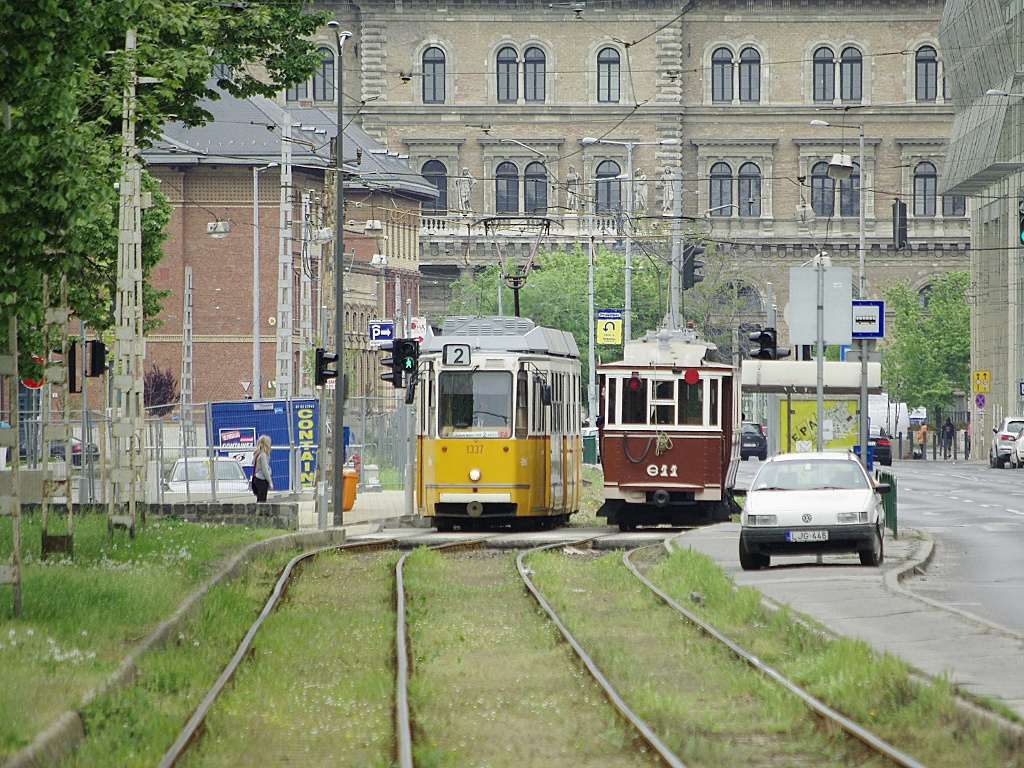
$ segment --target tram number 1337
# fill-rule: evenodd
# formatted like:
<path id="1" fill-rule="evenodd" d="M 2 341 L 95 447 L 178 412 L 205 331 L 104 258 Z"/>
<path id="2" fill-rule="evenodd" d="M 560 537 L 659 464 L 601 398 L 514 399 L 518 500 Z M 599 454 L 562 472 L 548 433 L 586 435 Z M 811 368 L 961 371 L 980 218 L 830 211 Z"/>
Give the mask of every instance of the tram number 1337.
<path id="1" fill-rule="evenodd" d="M 677 477 L 677 465 L 665 465 L 649 464 L 646 469 L 648 475 L 652 477 Z"/>

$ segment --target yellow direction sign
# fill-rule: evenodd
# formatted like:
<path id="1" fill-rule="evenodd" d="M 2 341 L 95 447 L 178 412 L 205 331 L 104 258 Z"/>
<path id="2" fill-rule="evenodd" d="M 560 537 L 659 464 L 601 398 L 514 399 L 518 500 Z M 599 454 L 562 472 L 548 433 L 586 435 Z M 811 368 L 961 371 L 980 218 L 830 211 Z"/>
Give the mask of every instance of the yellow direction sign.
<path id="1" fill-rule="evenodd" d="M 597 344 L 608 345 L 617 345 L 622 343 L 623 327 L 622 310 L 598 310 L 597 315 L 595 340 Z"/>
<path id="2" fill-rule="evenodd" d="M 988 393 L 990 390 L 990 371 L 984 370 L 975 370 L 972 372 L 973 390 L 974 393 Z"/>

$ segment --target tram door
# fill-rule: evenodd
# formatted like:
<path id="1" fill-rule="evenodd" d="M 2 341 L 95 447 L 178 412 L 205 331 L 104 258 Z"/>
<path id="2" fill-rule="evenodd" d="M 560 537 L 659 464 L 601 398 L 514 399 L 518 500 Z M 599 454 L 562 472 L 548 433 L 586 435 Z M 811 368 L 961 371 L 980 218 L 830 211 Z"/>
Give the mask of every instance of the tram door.
<path id="1" fill-rule="evenodd" d="M 562 509 L 565 505 L 565 448 L 564 443 L 565 425 L 564 378 L 562 374 L 553 373 L 551 377 L 550 431 L 549 450 L 551 471 L 550 478 L 550 509 Z"/>

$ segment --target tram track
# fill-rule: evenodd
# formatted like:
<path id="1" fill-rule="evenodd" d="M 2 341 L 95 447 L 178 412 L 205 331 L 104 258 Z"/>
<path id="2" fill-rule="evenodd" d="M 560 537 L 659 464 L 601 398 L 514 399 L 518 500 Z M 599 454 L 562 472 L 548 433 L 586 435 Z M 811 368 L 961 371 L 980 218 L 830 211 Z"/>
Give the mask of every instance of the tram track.
<path id="1" fill-rule="evenodd" d="M 635 669 L 653 671 L 652 679 L 664 676 L 671 688 L 681 689 L 681 675 L 663 671 L 679 663 L 700 666 L 702 655 L 714 652 L 692 650 L 695 642 L 688 636 L 677 641 L 664 640 L 684 624 L 704 641 L 727 650 L 748 673 L 778 687 L 805 707 L 801 728 L 818 729 L 830 745 L 838 738 L 857 745 L 831 761 L 813 762 L 817 765 L 903 766 L 904 768 L 925 768 L 923 763 L 817 698 L 738 645 L 651 580 L 635 562 L 642 548 L 623 551 L 618 568 L 622 577 L 636 584 L 635 590 L 648 596 L 637 614 L 616 617 L 616 612 L 637 599 L 621 584 L 612 589 L 599 586 L 593 574 L 599 560 L 618 560 L 600 543 L 609 536 L 588 536 L 521 550 L 513 560 L 507 556 L 510 543 L 500 534 L 431 545 L 438 537 L 428 534 L 324 547 L 295 556 L 283 570 L 269 599 L 227 666 L 159 766 L 238 764 L 180 760 L 198 743 L 208 714 L 241 665 L 250 656 L 255 636 L 290 588 L 289 583 L 300 569 L 299 565 L 331 552 L 367 557 L 390 552 L 393 584 L 381 584 L 378 599 L 393 630 L 393 658 L 377 662 L 385 677 L 393 675 L 393 696 L 381 712 L 389 712 L 393 732 L 379 737 L 374 749 L 385 749 L 376 759 L 404 768 L 412 768 L 422 759 L 443 766 L 472 754 L 468 764 L 504 764 L 486 756 L 505 746 L 472 742 L 473 731 L 480 724 L 471 710 L 475 701 L 487 701 L 485 716 L 529 723 L 529 706 L 523 706 L 522 700 L 534 699 L 540 677 L 510 676 L 488 666 L 502 664 L 502 644 L 487 635 L 497 625 L 504 642 L 509 626 L 530 612 L 519 606 L 512 614 L 497 618 L 489 612 L 454 617 L 448 611 L 466 611 L 458 597 L 479 589 L 475 572 L 489 570 L 492 584 L 501 581 L 504 594 L 519 603 L 536 601 L 541 610 L 532 609 L 551 629 L 548 635 L 560 634 L 580 662 L 571 661 L 567 649 L 565 658 L 558 662 L 564 669 L 575 668 L 577 677 L 583 671 L 592 678 L 589 683 L 643 747 L 635 745 L 604 763 L 576 755 L 589 765 L 647 765 L 654 759 L 673 768 L 706 768 L 708 765 L 791 764 L 772 762 L 752 763 L 710 760 L 689 742 L 701 738 L 707 722 L 693 724 L 677 717 L 679 706 L 671 700 L 676 691 L 657 692 L 655 707 L 631 686 L 629 665 L 617 669 L 615 652 L 601 647 L 604 637 L 576 630 L 581 616 L 593 609 L 588 600 L 599 599 L 605 622 L 615 621 L 638 629 L 635 637 L 623 632 L 625 653 L 635 661 Z M 681 653 L 662 656 L 644 646 L 643 624 L 652 624 L 651 632 L 661 632 L 662 642 L 675 642 Z M 480 672 L 451 686 L 451 655 Z M 534 557 L 575 560 L 577 570 L 562 575 L 541 558 L 535 568 Z M 450 631 L 449 623 L 476 623 L 460 630 L 465 637 L 430 638 L 430 633 Z M 411 560 L 420 548 L 447 555 L 443 561 L 452 565 L 438 566 L 439 560 Z M 532 737 L 532 732 L 511 726 L 501 737 L 516 740 Z M 555 591 L 561 601 L 550 600 L 547 591 L 561 577 L 570 588 Z M 779 755 L 798 748 L 772 744 L 767 752 Z M 323 764 L 366 765 L 366 757 Z M 420 572 L 411 588 L 407 577 L 410 563 Z M 419 614 L 411 617 L 407 610 L 410 598 L 419 604 Z M 750 736 L 737 727 L 739 741 L 762 738 L 752 731 Z M 520 598 L 507 580 L 518 573 Z M 513 632 L 511 650 L 520 651 L 521 637 Z M 676 617 L 669 622 L 650 606 L 660 605 L 660 612 Z M 410 683 L 416 683 L 418 699 L 410 699 Z M 378 557 L 373 573 L 384 574 Z M 502 691 L 502 699 L 493 704 L 494 691 Z M 471 685 L 483 680 L 479 694 Z M 461 733 L 463 752 L 456 754 Z M 715 699 L 717 694 L 704 692 L 704 698 Z M 471 589 L 460 591 L 464 579 Z M 439 705 L 427 699 L 437 694 Z M 541 731 L 551 723 L 537 723 Z M 431 584 L 441 585 L 430 595 Z M 399 555 L 395 549 L 413 550 Z M 455 708 L 438 714 L 444 706 Z M 666 556 L 673 553 L 664 543 Z M 738 737 L 725 735 L 726 742 Z"/>
<path id="2" fill-rule="evenodd" d="M 675 613 L 700 630 L 706 638 L 728 650 L 758 673 L 801 701 L 820 721 L 822 729 L 827 732 L 833 725 L 882 760 L 880 764 L 900 766 L 904 768 L 925 768 L 924 764 L 826 704 L 732 641 L 694 613 L 686 608 L 644 576 L 632 561 L 632 556 L 638 549 L 623 551 L 622 564 L 647 590 Z M 676 768 L 696 768 L 717 764 L 698 759 L 688 763 L 657 732 L 657 727 L 646 720 L 627 703 L 628 693 L 618 690 L 613 682 L 602 672 L 600 663 L 585 647 L 585 642 L 577 638 L 569 627 L 572 622 L 560 615 L 558 610 L 546 599 L 530 577 L 532 571 L 525 564 L 526 558 L 537 552 L 557 549 L 565 544 L 550 544 L 522 553 L 517 557 L 517 567 L 529 590 L 551 619 L 617 709 L 645 739 L 666 765 Z M 656 667 L 671 662 L 646 659 L 646 667 Z M 578 547 L 589 544 L 587 539 L 571 546 Z M 643 652 L 639 645 L 633 649 L 638 654 Z M 676 738 L 672 744 L 682 743 Z"/>

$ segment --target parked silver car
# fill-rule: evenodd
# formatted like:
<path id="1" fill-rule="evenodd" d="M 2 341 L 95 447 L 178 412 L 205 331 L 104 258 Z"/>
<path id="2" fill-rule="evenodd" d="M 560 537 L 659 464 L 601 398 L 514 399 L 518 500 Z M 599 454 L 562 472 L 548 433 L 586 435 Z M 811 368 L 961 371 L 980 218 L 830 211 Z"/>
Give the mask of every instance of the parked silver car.
<path id="1" fill-rule="evenodd" d="M 164 486 L 167 493 L 180 494 L 188 494 L 196 496 L 209 496 L 213 492 L 209 459 L 201 458 L 183 458 L 176 461 Z M 214 463 L 217 483 L 216 488 L 217 495 L 232 495 L 251 493 L 249 481 L 241 464 L 231 457 L 216 457 Z"/>
<path id="2" fill-rule="evenodd" d="M 1024 426 L 1024 417 L 1017 416 L 1015 417 L 1006 417 L 998 427 L 993 427 L 993 437 L 991 442 L 989 459 L 991 468 L 1003 468 L 1010 462 L 1017 438 Z"/>

